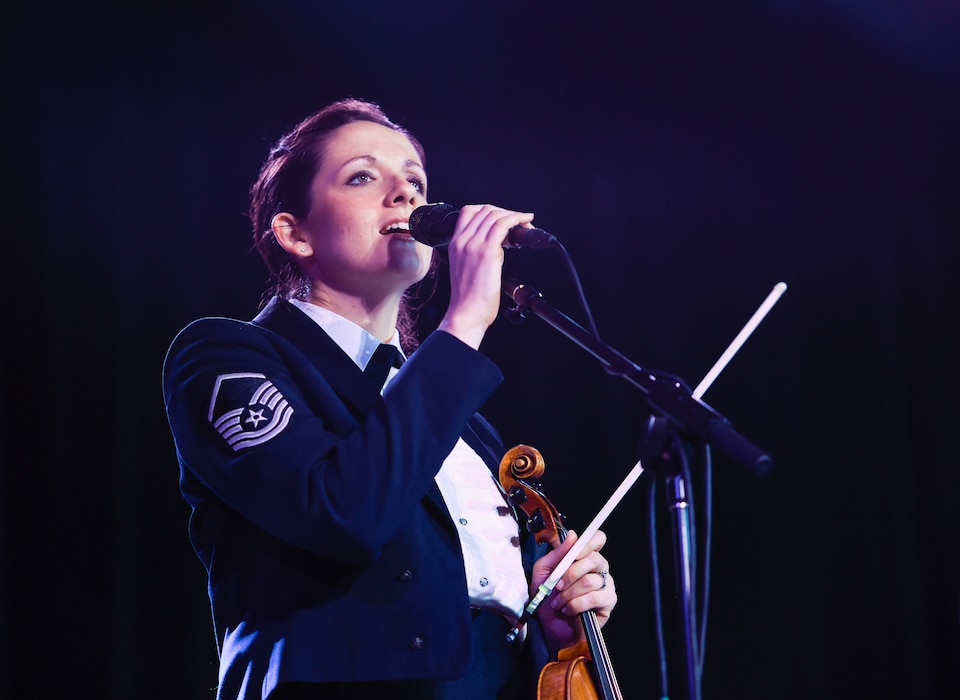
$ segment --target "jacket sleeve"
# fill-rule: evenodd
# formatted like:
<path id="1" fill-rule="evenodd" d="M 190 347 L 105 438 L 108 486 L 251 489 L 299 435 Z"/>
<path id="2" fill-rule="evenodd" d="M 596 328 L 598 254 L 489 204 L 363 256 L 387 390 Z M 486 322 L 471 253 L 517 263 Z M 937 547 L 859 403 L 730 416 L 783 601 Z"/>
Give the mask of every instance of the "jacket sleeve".
<path id="1" fill-rule="evenodd" d="M 378 397 L 364 415 L 357 417 L 298 349 L 281 337 L 252 324 L 226 319 L 205 319 L 191 324 L 176 338 L 167 355 L 163 376 L 164 399 L 181 466 L 185 490 L 194 490 L 193 503 L 211 494 L 261 529 L 304 550 L 358 565 L 373 559 L 431 487 L 435 475 L 468 421 L 503 379 L 498 369 L 487 359 L 449 334 L 435 331 L 401 368 L 383 399 Z"/>

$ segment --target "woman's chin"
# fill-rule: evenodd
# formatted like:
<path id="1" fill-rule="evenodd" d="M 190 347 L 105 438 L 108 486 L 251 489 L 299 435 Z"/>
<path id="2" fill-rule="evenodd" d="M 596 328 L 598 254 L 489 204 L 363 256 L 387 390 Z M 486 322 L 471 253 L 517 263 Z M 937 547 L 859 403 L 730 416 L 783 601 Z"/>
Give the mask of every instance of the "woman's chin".
<path id="1" fill-rule="evenodd" d="M 433 253 L 432 249 L 414 241 L 408 242 L 399 238 L 390 248 L 390 267 L 403 277 L 410 280 L 409 284 L 413 284 L 423 279 L 429 272 Z"/>

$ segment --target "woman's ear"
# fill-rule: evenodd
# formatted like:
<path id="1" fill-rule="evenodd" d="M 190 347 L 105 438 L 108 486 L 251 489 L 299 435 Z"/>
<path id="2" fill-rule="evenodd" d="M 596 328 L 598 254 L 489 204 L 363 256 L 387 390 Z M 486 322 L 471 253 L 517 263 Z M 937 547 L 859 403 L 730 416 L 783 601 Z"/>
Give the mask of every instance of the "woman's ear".
<path id="1" fill-rule="evenodd" d="M 276 239 L 280 246 L 293 256 L 299 258 L 305 258 L 312 255 L 312 246 L 303 233 L 296 218 L 287 212 L 281 212 L 272 217 L 271 228 Z"/>

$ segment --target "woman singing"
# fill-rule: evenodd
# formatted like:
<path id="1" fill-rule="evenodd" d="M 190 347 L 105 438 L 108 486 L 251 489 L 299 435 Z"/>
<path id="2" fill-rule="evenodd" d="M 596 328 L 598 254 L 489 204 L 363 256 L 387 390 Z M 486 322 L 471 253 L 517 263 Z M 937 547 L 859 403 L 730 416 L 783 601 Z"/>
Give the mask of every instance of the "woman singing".
<path id="1" fill-rule="evenodd" d="M 593 608 L 603 624 L 618 600 L 597 532 L 515 644 L 505 636 L 529 598 L 577 538 L 569 537 L 561 548 L 545 553 L 521 527 L 494 477 L 504 449 L 493 429 L 477 413 L 502 379 L 499 369 L 477 350 L 498 312 L 504 240 L 512 226 L 529 225 L 534 216 L 487 205 L 463 206 L 449 248 L 450 300 L 440 326 L 417 345 L 406 294 L 431 270 L 433 250 L 410 237 L 410 212 L 427 202 L 427 180 L 421 143 L 370 103 L 346 99 L 328 106 L 300 123 L 273 147 L 250 194 L 254 240 L 273 277 L 269 300 L 252 322 L 208 317 L 190 324 L 174 339 L 164 366 L 162 389 L 180 464 L 182 493 L 192 508 L 189 537 L 206 570 L 220 660 L 218 698 L 530 698 L 532 681 L 550 656 L 582 635 L 578 614 Z"/>

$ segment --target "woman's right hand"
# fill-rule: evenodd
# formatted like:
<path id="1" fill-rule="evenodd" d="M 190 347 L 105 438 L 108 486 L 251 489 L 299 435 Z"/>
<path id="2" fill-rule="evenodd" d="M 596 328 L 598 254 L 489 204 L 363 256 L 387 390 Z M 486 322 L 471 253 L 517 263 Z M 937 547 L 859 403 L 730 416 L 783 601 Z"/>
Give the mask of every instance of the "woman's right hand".
<path id="1" fill-rule="evenodd" d="M 448 247 L 451 293 L 448 309 L 439 327 L 474 348 L 478 348 L 487 329 L 497 317 L 501 295 L 501 274 L 504 257 L 503 243 L 511 229 L 518 225 L 529 225 L 535 216 L 531 213 L 520 213 L 485 204 L 481 205 L 468 205 L 461 208 L 454 234 Z"/>

